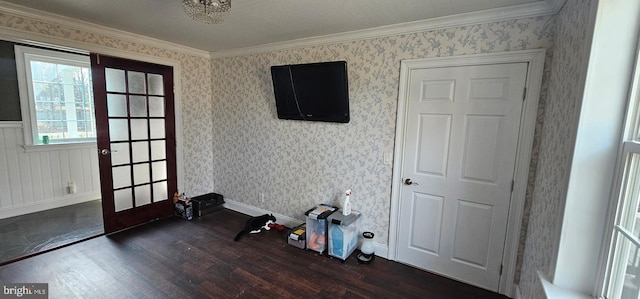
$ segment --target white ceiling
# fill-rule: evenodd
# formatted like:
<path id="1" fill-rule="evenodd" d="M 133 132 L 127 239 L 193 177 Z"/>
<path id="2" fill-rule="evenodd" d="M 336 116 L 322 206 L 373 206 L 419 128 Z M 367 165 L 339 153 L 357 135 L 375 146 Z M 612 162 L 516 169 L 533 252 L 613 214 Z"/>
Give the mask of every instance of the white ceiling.
<path id="1" fill-rule="evenodd" d="M 185 14 L 181 6 L 181 0 L 7 0 L 3 1 L 42 11 L 72 18 L 210 52 L 225 51 L 301 39 L 362 30 L 486 10 L 512 8 L 516 6 L 526 9 L 532 5 L 553 1 L 549 0 L 311 0 L 233 0 L 230 17 L 223 24 L 205 24 L 194 21 Z"/>

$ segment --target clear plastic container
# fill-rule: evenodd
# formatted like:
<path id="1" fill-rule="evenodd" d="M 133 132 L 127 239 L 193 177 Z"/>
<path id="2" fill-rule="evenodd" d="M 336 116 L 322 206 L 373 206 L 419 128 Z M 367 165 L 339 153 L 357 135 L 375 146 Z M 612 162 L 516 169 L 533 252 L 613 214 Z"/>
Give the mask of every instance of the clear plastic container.
<path id="1" fill-rule="evenodd" d="M 327 219 L 328 223 L 328 255 L 345 260 L 353 253 L 357 246 L 359 230 L 359 225 L 360 213 L 353 211 L 350 215 L 345 216 L 340 213 L 336 213 L 329 215 Z"/>
<path id="2" fill-rule="evenodd" d="M 323 255 L 327 247 L 327 217 L 337 210 L 336 207 L 325 205 L 321 205 L 306 212 L 307 217 L 306 220 L 306 249 L 316 251 Z"/>

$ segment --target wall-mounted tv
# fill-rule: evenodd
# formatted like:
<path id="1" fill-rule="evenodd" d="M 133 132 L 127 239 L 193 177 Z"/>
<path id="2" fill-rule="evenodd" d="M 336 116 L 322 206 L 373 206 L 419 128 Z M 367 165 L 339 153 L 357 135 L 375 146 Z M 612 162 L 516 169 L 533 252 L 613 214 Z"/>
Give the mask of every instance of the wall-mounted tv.
<path id="1" fill-rule="evenodd" d="M 346 61 L 327 62 L 289 65 L 271 66 L 271 71 L 278 118 L 285 119 L 332 122 L 348 123 L 350 119 L 349 108 L 347 66 Z"/>

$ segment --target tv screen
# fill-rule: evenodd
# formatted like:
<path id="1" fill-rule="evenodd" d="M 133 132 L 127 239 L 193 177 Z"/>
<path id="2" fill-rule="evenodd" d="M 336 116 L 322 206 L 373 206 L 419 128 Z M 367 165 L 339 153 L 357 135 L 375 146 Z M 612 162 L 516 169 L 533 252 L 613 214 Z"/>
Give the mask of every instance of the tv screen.
<path id="1" fill-rule="evenodd" d="M 290 65 L 272 66 L 271 70 L 278 118 L 284 119 L 348 123 L 350 119 L 349 110 L 347 67 L 346 61 L 328 62 Z"/>

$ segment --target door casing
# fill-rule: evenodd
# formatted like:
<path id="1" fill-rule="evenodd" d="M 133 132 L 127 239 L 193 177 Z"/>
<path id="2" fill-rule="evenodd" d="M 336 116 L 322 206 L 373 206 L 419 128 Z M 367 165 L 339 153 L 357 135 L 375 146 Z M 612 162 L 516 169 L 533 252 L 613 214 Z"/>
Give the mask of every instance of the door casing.
<path id="1" fill-rule="evenodd" d="M 511 197 L 504 250 L 502 259 L 503 273 L 500 279 L 499 293 L 509 296 L 513 296 L 515 289 L 514 277 L 526 194 L 535 128 L 538 110 L 538 105 L 542 81 L 546 49 L 541 49 L 495 53 L 408 60 L 401 61 L 397 116 L 393 170 L 390 218 L 388 259 L 396 261 L 397 257 L 396 249 L 398 240 L 400 188 L 402 188 L 402 164 L 404 152 L 405 132 L 409 83 L 409 73 L 415 69 L 442 67 L 495 64 L 521 62 L 530 63 L 527 74 L 525 98 L 522 114 L 517 149 L 513 191 Z"/>

